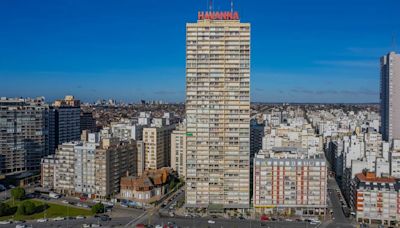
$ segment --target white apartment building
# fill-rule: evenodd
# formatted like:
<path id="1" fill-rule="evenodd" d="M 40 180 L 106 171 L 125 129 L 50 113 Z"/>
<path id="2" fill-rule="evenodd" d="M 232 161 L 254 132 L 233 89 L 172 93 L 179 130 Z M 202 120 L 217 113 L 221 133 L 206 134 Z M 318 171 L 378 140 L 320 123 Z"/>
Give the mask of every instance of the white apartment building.
<path id="1" fill-rule="evenodd" d="M 112 136 L 118 138 L 123 141 L 134 139 L 132 140 L 142 140 L 143 127 L 146 125 L 140 125 L 136 123 L 132 120 L 127 119 L 123 119 L 118 122 L 115 122 L 111 123 L 110 128 Z"/>
<path id="2" fill-rule="evenodd" d="M 362 171 L 364 172 L 356 174 L 351 186 L 352 190 L 350 195 L 351 203 L 355 209 L 357 222 L 380 224 L 391 226 L 393 226 L 400 220 L 400 197 L 399 192 L 400 188 L 400 184 L 399 180 L 392 177 L 378 177 L 372 172 Z"/>
<path id="3" fill-rule="evenodd" d="M 187 23 L 186 28 L 186 105 L 187 129 L 186 207 L 192 207 L 205 208 L 209 207 L 222 209 L 227 208 L 249 208 L 250 198 L 250 147 L 250 36 L 250 23 L 241 23 L 237 12 L 199 12 L 199 17 L 197 23 Z"/>
<path id="4" fill-rule="evenodd" d="M 75 174 L 74 183 L 75 193 L 84 193 L 90 196 L 96 193 L 96 184 L 95 179 L 96 171 L 95 167 L 96 161 L 95 157 L 96 153 L 96 148 L 100 143 L 97 141 L 90 141 L 88 142 L 82 142 L 76 145 L 74 149 L 75 153 L 75 158 L 76 160 L 74 166 L 74 170 Z"/>
<path id="5" fill-rule="evenodd" d="M 321 138 L 315 135 L 315 132 L 311 125 L 307 124 L 305 119 L 302 124 L 298 126 L 293 126 L 284 124 L 278 125 L 280 126 L 266 128 L 265 136 L 263 138 L 263 145 L 262 149 L 266 151 L 270 150 L 275 147 L 293 147 L 306 148 L 310 154 L 316 154 L 322 151 L 323 143 Z"/>
<path id="6" fill-rule="evenodd" d="M 393 143 L 392 148 L 390 152 L 390 175 L 397 178 L 400 178 L 400 140 L 394 140 Z"/>

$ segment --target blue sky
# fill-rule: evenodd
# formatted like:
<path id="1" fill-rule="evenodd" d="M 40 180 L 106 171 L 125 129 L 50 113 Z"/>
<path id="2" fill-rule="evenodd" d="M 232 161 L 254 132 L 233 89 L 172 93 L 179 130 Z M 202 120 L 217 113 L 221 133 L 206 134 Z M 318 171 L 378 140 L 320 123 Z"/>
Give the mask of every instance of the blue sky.
<path id="1" fill-rule="evenodd" d="M 33 1 L 11 0 L 1 0 L 0 5 L 0 96 L 45 96 L 50 100 L 72 94 L 85 101 L 93 101 L 99 98 L 113 98 L 126 101 L 137 101 L 141 99 L 152 99 L 172 101 L 184 101 L 185 79 L 185 23 L 196 21 L 197 11 L 206 9 L 208 0 L 112 0 L 37 0 Z M 400 37 L 400 0 L 280 0 L 276 1 L 246 0 L 234 0 L 235 8 L 240 12 L 242 22 L 252 22 L 252 70 L 251 79 L 252 101 L 279 102 L 376 102 L 379 98 L 379 57 L 391 50 L 393 33 Z M 214 9 L 229 10 L 230 0 L 214 0 Z"/>

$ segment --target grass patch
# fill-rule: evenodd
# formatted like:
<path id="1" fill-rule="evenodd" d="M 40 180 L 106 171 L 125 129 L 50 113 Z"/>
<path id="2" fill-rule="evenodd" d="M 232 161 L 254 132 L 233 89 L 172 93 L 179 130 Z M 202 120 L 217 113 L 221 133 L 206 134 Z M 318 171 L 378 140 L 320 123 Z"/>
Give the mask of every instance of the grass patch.
<path id="1" fill-rule="evenodd" d="M 42 218 L 46 215 L 46 218 L 65 217 L 71 216 L 73 217 L 81 215 L 82 216 L 92 216 L 93 214 L 90 209 L 84 209 L 78 208 L 71 206 L 67 207 L 66 205 L 62 205 L 51 203 L 45 202 L 47 201 L 33 200 L 30 199 L 25 201 L 30 201 L 36 205 L 37 209 L 37 213 L 30 215 L 20 215 L 16 213 L 12 215 L 0 217 L 0 221 L 9 220 L 11 219 L 16 220 L 34 220 Z M 16 208 L 24 201 L 15 201 L 14 206 L 12 200 L 5 202 L 11 206 L 9 207 L 15 207 L 16 212 Z M 49 206 L 45 211 L 43 205 L 46 204 Z"/>

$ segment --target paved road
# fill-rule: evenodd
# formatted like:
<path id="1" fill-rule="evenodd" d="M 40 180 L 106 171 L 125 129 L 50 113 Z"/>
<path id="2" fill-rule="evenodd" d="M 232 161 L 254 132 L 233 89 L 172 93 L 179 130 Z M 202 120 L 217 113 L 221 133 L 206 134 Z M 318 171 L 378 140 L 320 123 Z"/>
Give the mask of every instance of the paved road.
<path id="1" fill-rule="evenodd" d="M 160 203 L 159 205 L 152 209 L 146 211 L 137 217 L 136 217 L 128 223 L 127 223 L 125 227 L 133 227 L 137 225 L 138 224 L 146 224 L 151 223 L 152 220 L 154 216 L 158 216 L 161 205 Z M 176 195 L 178 195 L 178 196 L 182 194 L 180 190 L 181 189 L 183 189 L 183 186 L 164 200 L 165 203 L 167 201 Z M 172 203 L 173 202 L 169 203 L 172 204 Z"/>
<path id="2" fill-rule="evenodd" d="M 260 221 L 250 220 L 228 219 L 212 219 L 216 223 L 211 224 L 207 221 L 211 219 L 204 218 L 164 218 L 154 217 L 152 224 L 154 225 L 158 224 L 159 225 L 168 224 L 168 222 L 173 222 L 180 227 L 185 228 L 235 228 L 253 227 L 255 228 L 259 227 L 280 228 L 312 228 L 317 226 L 311 225 L 309 223 L 301 222 L 263 222 L 263 225 Z"/>
<path id="3" fill-rule="evenodd" d="M 167 213 L 170 207 L 173 203 L 177 202 L 183 198 L 185 197 L 185 193 L 183 190 L 182 192 L 178 192 L 177 196 L 174 199 L 167 203 L 165 207 L 160 209 L 160 212 L 163 213 Z"/>
<path id="4" fill-rule="evenodd" d="M 42 228 L 58 227 L 69 228 L 82 227 L 83 224 L 99 224 L 103 227 L 123 227 L 123 225 L 127 223 L 132 219 L 131 217 L 125 218 L 121 218 L 113 219 L 110 221 L 104 222 L 97 218 L 92 217 L 86 219 L 76 220 L 50 221 L 43 223 L 38 223 L 35 221 L 26 222 L 25 224 L 30 225 L 35 228 Z M 9 228 L 13 227 L 13 228 L 17 225 L 15 224 L 11 224 L 7 225 L 0 225 L 0 228 Z"/>
<path id="5" fill-rule="evenodd" d="M 339 188 L 334 178 L 329 178 L 328 181 L 328 186 L 329 192 L 328 192 L 330 200 L 331 208 L 333 211 L 333 215 L 334 219 L 333 220 L 328 222 L 321 225 L 322 228 L 351 228 L 356 226 L 350 223 L 352 222 L 346 217 L 345 216 L 342 210 L 342 205 L 341 205 L 339 197 L 337 195 L 337 191 L 335 190 L 339 189 Z"/>

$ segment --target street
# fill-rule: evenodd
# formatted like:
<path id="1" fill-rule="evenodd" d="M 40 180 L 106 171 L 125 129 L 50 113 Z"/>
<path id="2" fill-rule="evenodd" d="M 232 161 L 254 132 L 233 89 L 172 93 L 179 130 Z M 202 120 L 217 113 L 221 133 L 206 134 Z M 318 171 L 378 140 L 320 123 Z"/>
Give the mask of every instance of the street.
<path id="1" fill-rule="evenodd" d="M 330 201 L 331 205 L 330 206 L 333 211 L 333 215 L 334 219 L 328 222 L 321 225 L 321 227 L 332 228 L 350 228 L 355 227 L 348 218 L 346 218 L 343 212 L 341 203 L 336 190 L 340 189 L 339 188 L 334 178 L 328 178 L 328 190 L 329 188 L 328 194 Z"/>

